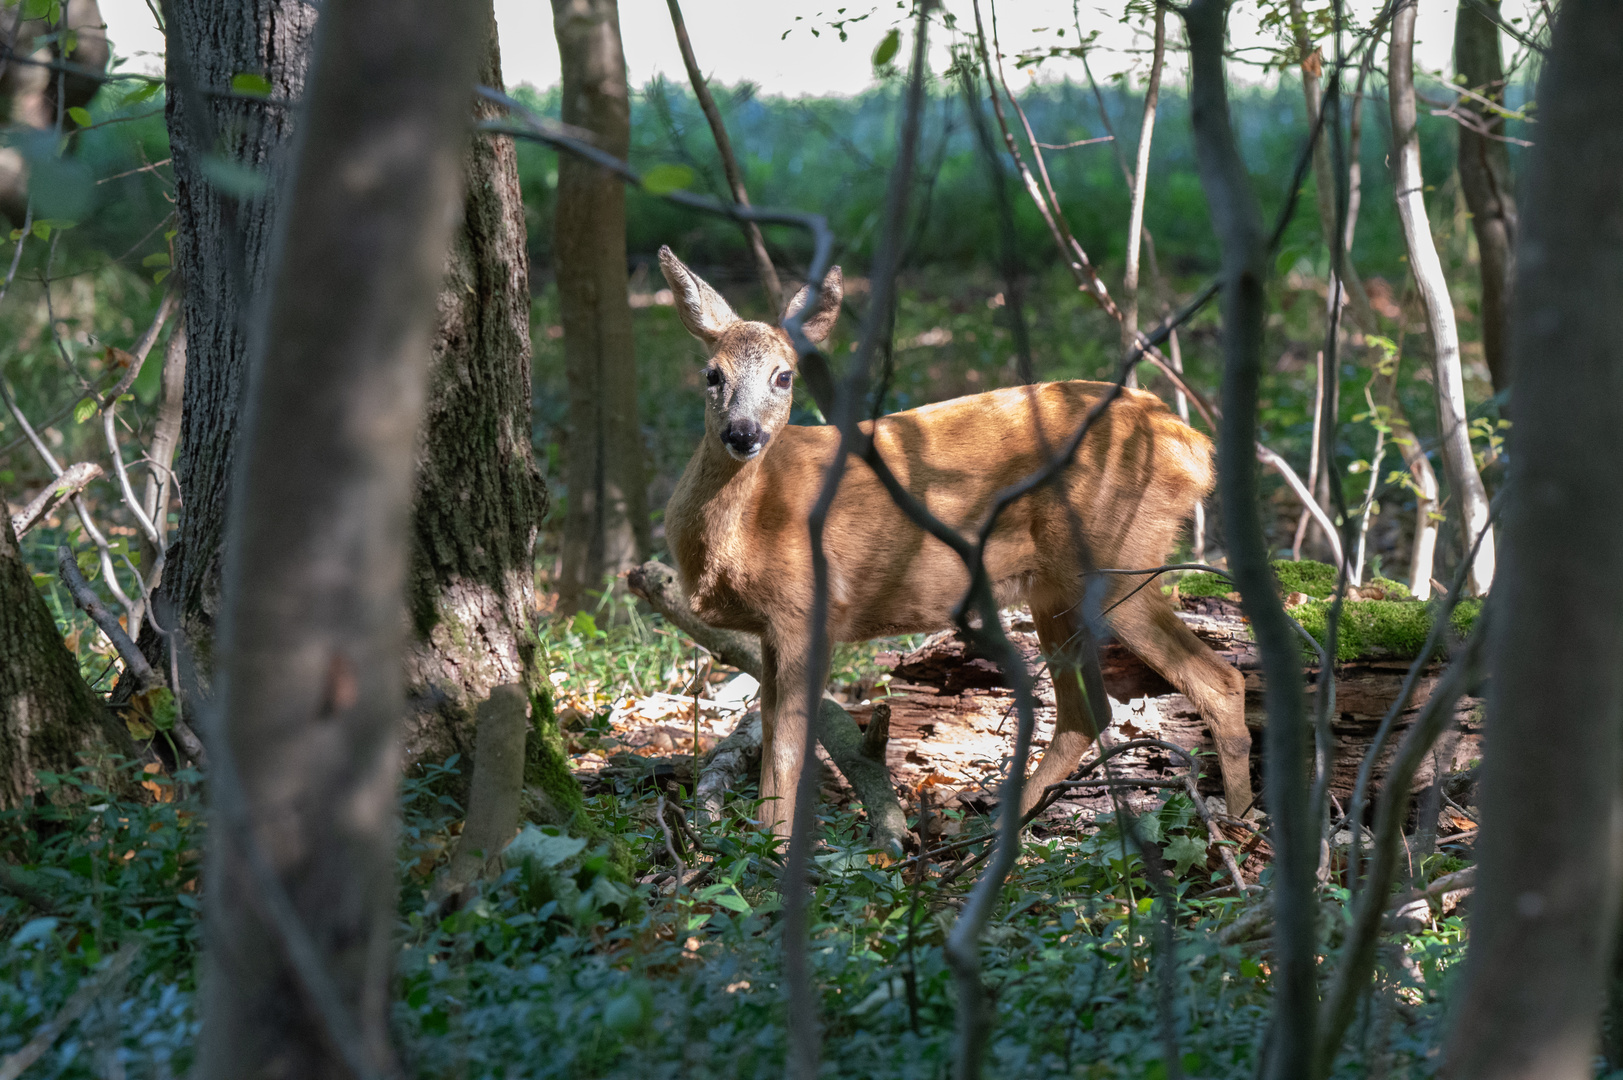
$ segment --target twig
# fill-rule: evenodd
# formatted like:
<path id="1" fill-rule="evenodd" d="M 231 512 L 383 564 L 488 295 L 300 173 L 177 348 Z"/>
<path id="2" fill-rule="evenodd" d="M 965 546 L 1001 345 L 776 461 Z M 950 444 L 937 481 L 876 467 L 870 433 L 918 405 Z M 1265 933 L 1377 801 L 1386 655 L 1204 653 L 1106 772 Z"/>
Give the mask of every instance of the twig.
<path id="1" fill-rule="evenodd" d="M 789 1052 L 786 1073 L 790 1080 L 814 1080 L 819 1070 L 820 1038 L 807 944 L 810 895 L 807 877 L 815 820 L 816 767 L 814 754 L 819 708 L 829 663 L 829 570 L 824 544 L 824 526 L 859 435 L 857 420 L 868 391 L 868 373 L 874 351 L 888 326 L 923 112 L 929 17 L 934 4 L 927 0 L 918 6 L 912 59 L 899 145 L 886 196 L 884 225 L 871 274 L 872 290 L 853 363 L 826 413 L 840 429 L 840 445 L 823 475 L 820 494 L 808 518 L 814 586 L 809 622 L 802 743 L 798 755 L 802 765 L 796 784 L 783 889 L 784 918 L 783 943 L 788 1002 Z M 791 319 L 787 328 L 799 351 L 804 334 L 798 319 Z M 810 297 L 798 315 L 802 317 L 815 308 Z"/>
<path id="2" fill-rule="evenodd" d="M 125 946 L 107 959 L 100 970 L 85 978 L 52 1019 L 42 1026 L 22 1048 L 0 1061 L 0 1080 L 16 1080 L 48 1051 L 58 1038 L 80 1019 L 89 1008 L 123 977 L 142 950 L 138 942 Z"/>
<path id="3" fill-rule="evenodd" d="M 104 474 L 100 466 L 90 462 L 80 462 L 68 467 L 59 477 L 45 488 L 18 513 L 12 516 L 12 525 L 19 538 L 61 504 L 82 492 L 87 485 Z"/>
<path id="4" fill-rule="evenodd" d="M 746 188 L 724 123 L 696 59 L 678 0 L 667 0 L 677 41 L 694 93 L 710 127 L 734 203 L 746 208 L 750 206 Z M 785 308 L 782 285 L 765 245 L 759 225 L 754 220 L 743 220 L 742 225 L 753 254 L 761 281 L 774 316 L 780 316 Z"/>
<path id="5" fill-rule="evenodd" d="M 72 550 L 62 544 L 57 550 L 59 573 L 76 603 L 92 620 L 107 638 L 124 661 L 127 670 L 144 692 L 165 686 L 163 678 L 156 673 L 138 647 L 104 605 L 80 572 Z M 180 715 L 179 694 L 175 691 L 176 713 L 171 728 L 181 748 L 190 760 L 200 766 L 207 765 L 208 756 L 202 742 Z"/>
<path id="6" fill-rule="evenodd" d="M 1362 889 L 1357 894 L 1351 924 L 1322 1012 L 1322 1035 L 1315 1052 L 1315 1075 L 1328 1075 L 1365 984 L 1373 969 L 1382 918 L 1389 905 L 1388 893 L 1397 870 L 1402 828 L 1410 797 L 1410 783 L 1433 742 L 1452 719 L 1455 702 L 1479 681 L 1490 611 L 1485 610 L 1457 659 L 1451 664 L 1402 742 L 1383 786 L 1376 819 L 1372 864 Z"/>
<path id="7" fill-rule="evenodd" d="M 1165 27 L 1166 9 L 1159 3 L 1155 6 L 1153 54 L 1146 87 L 1140 134 L 1131 186 L 1130 216 L 1127 240 L 1127 255 L 1122 294 L 1123 309 L 1121 323 L 1124 352 L 1137 338 L 1139 306 L 1138 300 L 1139 268 L 1150 156 L 1165 52 Z"/>
<path id="8" fill-rule="evenodd" d="M 132 629 L 139 626 L 139 611 L 118 582 L 109 544 L 94 522 L 80 494 L 75 494 L 70 498 L 86 534 L 97 548 L 103 576 L 109 590 L 125 609 Z M 0 378 L 0 396 L 29 441 L 53 475 L 60 479 L 65 471 L 29 423 L 4 380 Z"/>
<path id="9" fill-rule="evenodd" d="M 75 602 L 93 621 L 116 649 L 130 673 L 145 690 L 163 685 L 163 680 L 157 675 L 133 641 L 103 604 L 80 571 L 72 550 L 64 544 L 57 547 L 57 558 L 59 573 Z"/>
<path id="10" fill-rule="evenodd" d="M 1258 461 L 1270 467 L 1282 477 L 1302 504 L 1305 510 L 1319 525 L 1330 545 L 1337 565 L 1344 563 L 1345 558 L 1339 532 L 1323 508 L 1288 463 L 1276 452 L 1258 442 L 1256 446 L 1256 457 Z"/>
<path id="11" fill-rule="evenodd" d="M 1379 756 L 1401 715 L 1407 708 L 1425 668 L 1431 663 L 1451 623 L 1451 617 L 1464 593 L 1464 588 L 1473 560 L 1468 557 L 1457 568 L 1452 583 L 1437 608 L 1425 642 L 1406 673 L 1397 697 L 1391 704 L 1376 731 L 1360 765 L 1348 809 L 1348 819 L 1359 824 L 1363 821 L 1369 788 Z M 1355 831 L 1348 859 L 1348 883 L 1355 897 L 1360 887 L 1360 834 Z M 1472 554 L 1488 535 L 1485 529 L 1478 533 L 1472 548 Z M 1488 523 L 1491 527 L 1500 507 L 1497 501 L 1490 509 Z"/>

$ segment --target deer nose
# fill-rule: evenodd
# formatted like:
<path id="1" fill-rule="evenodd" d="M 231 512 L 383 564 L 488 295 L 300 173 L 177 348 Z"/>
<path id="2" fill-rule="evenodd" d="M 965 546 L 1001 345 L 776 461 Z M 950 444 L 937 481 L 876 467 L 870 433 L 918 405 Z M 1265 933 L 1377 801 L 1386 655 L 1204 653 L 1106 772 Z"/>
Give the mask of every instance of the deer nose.
<path id="1" fill-rule="evenodd" d="M 760 424 L 752 420 L 732 420 L 723 436 L 724 443 L 736 453 L 743 455 L 751 454 L 767 442 Z"/>

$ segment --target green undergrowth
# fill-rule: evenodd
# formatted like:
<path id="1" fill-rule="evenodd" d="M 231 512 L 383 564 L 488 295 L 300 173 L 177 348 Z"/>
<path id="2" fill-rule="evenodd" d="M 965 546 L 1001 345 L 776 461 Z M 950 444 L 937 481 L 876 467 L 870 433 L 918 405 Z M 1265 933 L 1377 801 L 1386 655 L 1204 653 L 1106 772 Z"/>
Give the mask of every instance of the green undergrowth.
<path id="1" fill-rule="evenodd" d="M 403 785 L 394 1035 L 409 1076 L 429 1078 L 741 1078 L 782 1076 L 786 1049 L 778 855 L 758 828 L 737 817 L 699 829 L 697 850 L 678 828 L 668 842 L 655 817 L 656 788 L 633 777 L 585 800 L 587 815 L 631 855 L 634 879 L 619 874 L 611 844 L 556 826 L 526 825 L 502 872 L 461 910 L 437 919 L 425 913 L 425 892 L 447 855 L 461 811 L 440 774 L 460 768 L 456 761 L 415 772 Z M 0 888 L 0 1057 L 18 1049 L 120 948 L 142 949 L 126 978 L 103 987 L 94 1006 L 27 1075 L 62 1079 L 107 1076 L 178 1076 L 189 1070 L 198 1027 L 196 971 L 200 945 L 198 878 L 203 818 L 194 776 L 152 780 L 167 802 L 125 802 L 75 776 L 52 778 L 46 804 L 0 816 L 0 856 L 34 899 Z M 983 940 L 984 979 L 996 1002 L 989 1077 L 1164 1077 L 1154 944 L 1160 917 L 1138 850 L 1109 815 L 1028 837 Z M 950 1075 L 956 993 L 942 948 L 975 874 L 944 884 L 939 870 L 876 863 L 857 814 L 829 809 L 819 819 L 810 957 L 819 997 L 826 1076 L 933 1079 Z M 1209 893 L 1224 871 L 1208 869 L 1202 824 L 1181 793 L 1139 818 L 1138 833 L 1177 874 L 1174 1026 L 1185 1075 L 1234 1078 L 1253 1075 L 1269 1012 L 1270 964 L 1266 943 L 1220 945 L 1217 934 L 1237 916 L 1237 900 Z M 1382 1034 L 1397 1077 L 1430 1075 L 1424 1055 L 1463 936 L 1456 919 L 1409 941 L 1424 977 Z M 637 880 L 672 866 L 668 844 L 704 875 L 674 894 Z M 965 838 L 987 834 L 988 820 L 952 810 L 944 816 Z M 1324 920 L 1329 950 L 1341 919 Z M 669 802 L 685 803 L 685 791 L 666 789 Z M 1337 1076 L 1361 1075 L 1352 1059 Z"/>

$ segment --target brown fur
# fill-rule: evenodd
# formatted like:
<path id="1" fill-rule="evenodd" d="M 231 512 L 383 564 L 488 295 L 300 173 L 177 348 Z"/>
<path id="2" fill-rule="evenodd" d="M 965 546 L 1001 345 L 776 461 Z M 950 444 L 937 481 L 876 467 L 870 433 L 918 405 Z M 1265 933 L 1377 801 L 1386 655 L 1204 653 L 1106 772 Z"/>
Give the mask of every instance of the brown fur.
<path id="1" fill-rule="evenodd" d="M 783 834 L 791 818 L 808 714 L 809 615 L 814 594 L 807 518 L 840 438 L 835 428 L 788 426 L 789 394 L 759 391 L 797 358 L 783 330 L 739 319 L 666 250 L 660 254 L 679 304 L 693 297 L 704 310 L 683 312 L 684 322 L 709 344 L 720 381 L 710 392 L 706 434 L 673 493 L 666 514 L 666 534 L 695 614 L 712 625 L 761 635 L 764 662 L 762 791 L 768 824 Z M 1054 678 L 1058 716 L 1056 734 L 1026 788 L 1025 807 L 1074 768 L 1095 738 L 1076 677 L 1082 564 L 1074 522 L 1097 566 L 1148 567 L 1163 563 L 1193 505 L 1212 489 L 1211 445 L 1149 393 L 1128 390 L 1099 418 L 1061 481 L 1034 491 L 1004 510 L 986 548 L 986 565 L 1001 603 L 1029 602 Z M 1029 474 L 1071 436 L 1108 384 L 1067 382 L 997 390 L 887 416 L 865 426 L 895 476 L 940 519 L 972 537 L 986 518 L 997 492 Z M 892 501 L 869 466 L 853 460 L 830 510 L 824 533 L 830 576 L 830 640 L 852 641 L 945 628 L 968 585 L 968 573 L 953 551 L 912 524 Z M 1115 636 L 1201 708 L 1217 743 L 1230 810 L 1242 814 L 1251 802 L 1243 680 L 1178 621 L 1157 588 L 1150 586 L 1109 614 Z M 720 435 L 745 406 L 766 435 L 765 445 L 746 461 L 729 452 Z M 1107 591 L 1106 608 L 1141 580 L 1114 577 Z M 823 290 L 837 301 L 838 269 Z"/>

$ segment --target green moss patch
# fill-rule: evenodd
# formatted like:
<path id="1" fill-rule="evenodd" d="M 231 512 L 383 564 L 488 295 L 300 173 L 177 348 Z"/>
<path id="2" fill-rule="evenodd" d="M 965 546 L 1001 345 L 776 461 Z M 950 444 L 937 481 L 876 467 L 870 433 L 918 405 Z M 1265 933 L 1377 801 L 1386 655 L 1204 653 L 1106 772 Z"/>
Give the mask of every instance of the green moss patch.
<path id="1" fill-rule="evenodd" d="M 1327 599 L 1335 589 L 1336 568 L 1328 564 L 1307 560 L 1276 560 L 1271 564 L 1283 595 L 1299 592 L 1317 599 Z M 1232 582 L 1218 574 L 1206 572 L 1198 572 L 1183 577 L 1178 583 L 1179 595 L 1189 598 L 1225 597 L 1236 590 Z"/>
<path id="2" fill-rule="evenodd" d="M 1432 626 L 1434 606 L 1413 600 L 1349 600 L 1343 607 L 1337 643 L 1337 661 L 1346 661 L 1364 658 L 1412 658 L 1420 654 Z M 1313 600 L 1292 609 L 1291 613 L 1320 644 L 1326 643 L 1328 613 L 1332 602 L 1325 600 Z M 1462 637 L 1470 633 L 1481 610 L 1481 600 L 1469 599 L 1461 602 L 1452 614 L 1451 623 L 1454 632 Z"/>

